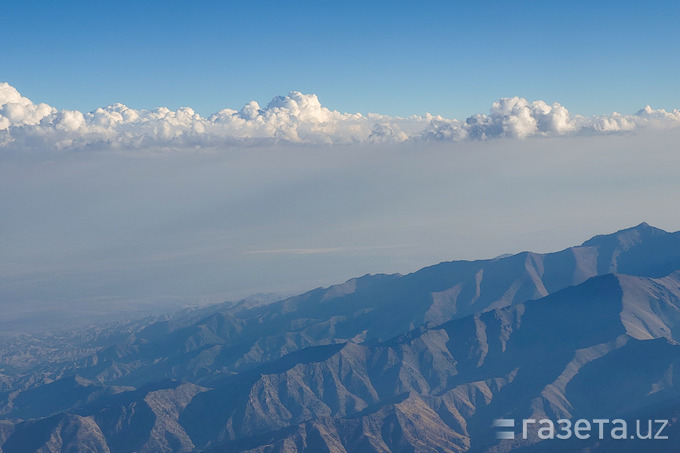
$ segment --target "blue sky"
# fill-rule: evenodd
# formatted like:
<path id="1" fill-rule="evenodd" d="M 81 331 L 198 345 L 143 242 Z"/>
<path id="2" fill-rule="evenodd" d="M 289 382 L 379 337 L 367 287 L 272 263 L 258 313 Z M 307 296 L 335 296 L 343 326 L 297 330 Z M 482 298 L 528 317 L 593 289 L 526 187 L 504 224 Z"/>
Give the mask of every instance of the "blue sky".
<path id="1" fill-rule="evenodd" d="M 572 112 L 588 115 L 616 112 L 632 113 L 648 104 L 655 108 L 679 108 L 680 92 L 675 85 L 680 68 L 680 46 L 677 34 L 680 6 L 677 2 L 584 1 L 566 2 L 517 1 L 513 2 L 410 2 L 390 1 L 230 2 L 86 1 L 54 2 L 16 1 L 3 4 L 3 54 L 0 63 L 0 77 L 35 102 L 45 102 L 56 107 L 87 111 L 119 101 L 136 108 L 191 106 L 204 116 L 225 107 L 238 108 L 253 99 L 265 105 L 273 97 L 294 90 L 317 94 L 324 106 L 344 112 L 376 112 L 394 116 L 431 113 L 460 118 L 489 110 L 490 103 L 503 96 L 519 96 L 532 100 L 559 101 Z"/>

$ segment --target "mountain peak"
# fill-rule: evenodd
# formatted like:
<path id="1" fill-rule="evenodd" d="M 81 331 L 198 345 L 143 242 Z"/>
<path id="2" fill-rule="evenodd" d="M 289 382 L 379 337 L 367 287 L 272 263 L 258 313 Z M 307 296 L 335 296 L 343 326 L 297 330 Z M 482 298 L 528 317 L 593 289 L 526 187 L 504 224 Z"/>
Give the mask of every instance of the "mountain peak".
<path id="1" fill-rule="evenodd" d="M 678 269 L 680 262 L 677 252 L 680 248 L 680 232 L 672 233 L 653 227 L 644 222 L 634 227 L 621 230 L 611 234 L 596 236 L 582 244 L 583 247 L 592 247 L 596 249 L 597 259 L 597 274 L 615 272 L 639 276 L 656 277 L 661 277 Z"/>
<path id="2" fill-rule="evenodd" d="M 620 230 L 620 232 L 629 231 L 636 231 L 640 232 L 645 231 L 657 230 L 657 229 L 651 226 L 646 222 L 641 222 L 641 223 L 633 227 L 628 228 L 626 229 Z"/>
<path id="3" fill-rule="evenodd" d="M 581 246 L 595 246 L 613 242 L 625 247 L 629 247 L 647 237 L 659 235 L 665 235 L 670 233 L 654 227 L 645 222 L 643 222 L 635 226 L 620 230 L 614 233 L 602 235 L 598 235 L 584 242 Z"/>

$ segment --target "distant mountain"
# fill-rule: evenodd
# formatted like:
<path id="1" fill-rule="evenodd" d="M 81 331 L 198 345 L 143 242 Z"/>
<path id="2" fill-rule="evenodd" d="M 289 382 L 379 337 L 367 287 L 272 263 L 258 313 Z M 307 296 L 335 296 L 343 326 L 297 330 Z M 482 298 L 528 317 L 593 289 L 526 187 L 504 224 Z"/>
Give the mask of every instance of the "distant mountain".
<path id="1" fill-rule="evenodd" d="M 680 235 L 643 225 L 592 239 L 577 247 L 550 254 L 523 253 L 489 260 L 444 262 L 408 275 L 369 275 L 276 302 L 228 304 L 129 327 L 122 337 L 101 332 L 100 337 L 112 339 L 81 359 L 53 363 L 41 361 L 28 369 L 0 368 L 0 415 L 0 445 L 3 452 L 87 450 L 94 451 L 236 451 L 279 452 L 452 451 L 612 451 L 632 445 L 647 447 L 642 441 L 540 440 L 534 432 L 528 439 L 496 440 L 492 426 L 494 418 L 573 419 L 664 417 L 670 419 L 668 431 L 679 435 L 674 441 L 653 441 L 655 451 L 675 451 L 680 444 L 680 390 L 677 372 L 680 360 Z"/>

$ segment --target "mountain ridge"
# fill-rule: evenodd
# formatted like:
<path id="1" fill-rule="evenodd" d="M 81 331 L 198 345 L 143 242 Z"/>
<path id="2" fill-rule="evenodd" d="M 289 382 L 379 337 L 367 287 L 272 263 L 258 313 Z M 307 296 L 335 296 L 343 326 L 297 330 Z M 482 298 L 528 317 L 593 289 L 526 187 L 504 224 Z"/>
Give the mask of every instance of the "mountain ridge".
<path id="1" fill-rule="evenodd" d="M 531 448 L 590 448 L 594 451 L 613 451 L 612 443 L 549 444 L 536 437 L 499 442 L 490 427 L 494 418 L 593 418 L 606 408 L 608 417 L 633 417 L 641 413 L 667 413 L 668 404 L 680 401 L 680 383 L 672 370 L 680 366 L 680 236 L 642 224 L 607 235 L 596 236 L 581 245 L 545 255 L 529 252 L 487 260 L 442 262 L 407 275 L 368 275 L 270 303 L 230 304 L 136 326 L 114 343 L 73 362 L 51 363 L 6 375 L 7 389 L 0 391 L 0 448 L 6 453 L 48 438 L 34 449 L 59 452 L 69 445 L 87 446 L 93 451 L 453 451 L 506 451 Z"/>

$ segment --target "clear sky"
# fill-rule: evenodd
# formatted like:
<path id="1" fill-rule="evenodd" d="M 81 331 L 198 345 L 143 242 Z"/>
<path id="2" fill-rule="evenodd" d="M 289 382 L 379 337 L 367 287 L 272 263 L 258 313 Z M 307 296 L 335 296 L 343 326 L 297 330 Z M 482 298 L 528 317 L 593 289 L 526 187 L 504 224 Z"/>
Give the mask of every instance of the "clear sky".
<path id="1" fill-rule="evenodd" d="M 490 1 L 468 2 L 438 1 L 229 1 L 94 1 L 3 1 L 0 77 L 35 102 L 45 102 L 56 107 L 87 111 L 119 101 L 136 108 L 191 106 L 204 117 L 224 107 L 238 108 L 253 99 L 265 105 L 273 97 L 293 90 L 317 94 L 324 106 L 344 112 L 376 112 L 394 116 L 429 113 L 459 118 L 487 111 L 491 102 L 510 95 L 561 103 L 578 114 L 633 113 L 648 104 L 655 108 L 673 109 L 680 106 L 677 78 L 680 71 L 680 3 L 673 1 Z"/>

